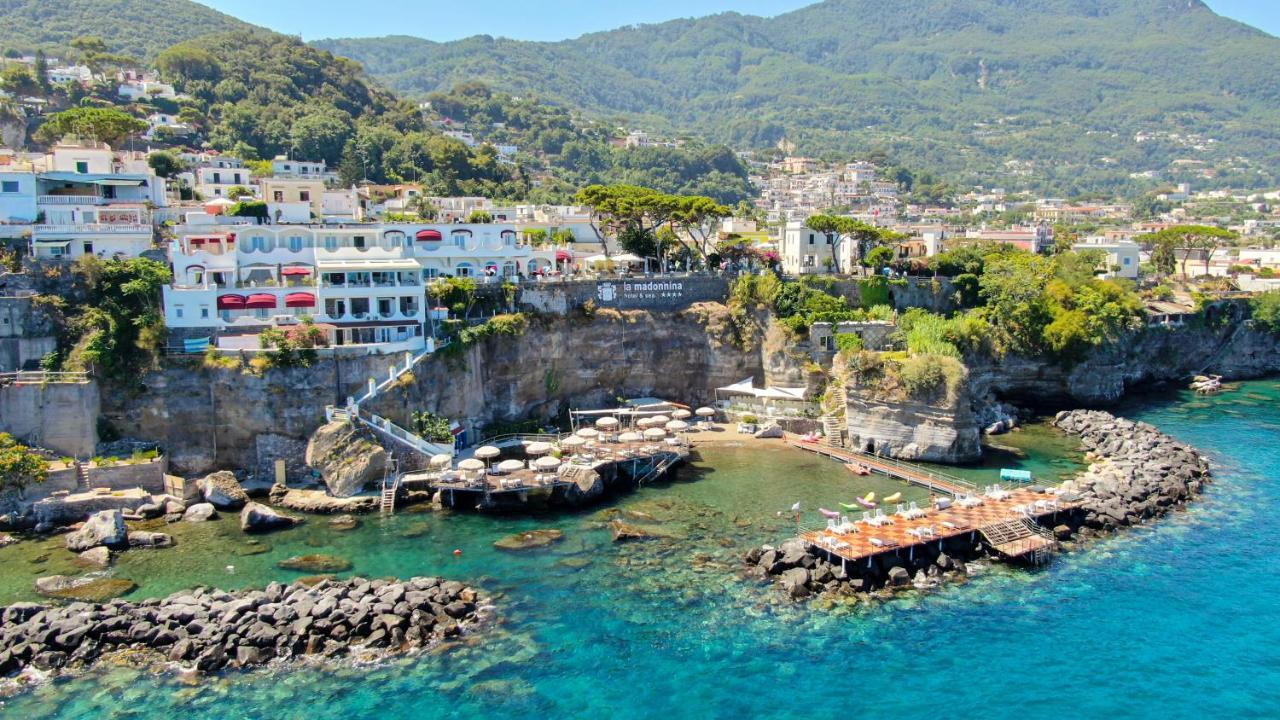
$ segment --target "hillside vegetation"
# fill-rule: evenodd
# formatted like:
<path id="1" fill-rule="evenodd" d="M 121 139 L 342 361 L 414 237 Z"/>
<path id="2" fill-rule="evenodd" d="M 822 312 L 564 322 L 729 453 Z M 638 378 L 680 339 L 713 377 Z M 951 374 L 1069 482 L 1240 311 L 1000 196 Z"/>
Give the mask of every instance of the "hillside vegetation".
<path id="1" fill-rule="evenodd" d="M 41 48 L 55 57 L 67 58 L 74 55 L 69 43 L 78 37 L 91 36 L 102 38 L 106 44 L 124 55 L 141 60 L 148 60 L 170 46 L 205 34 L 253 28 L 251 24 L 187 0 L 0 0 L 0 49 L 29 53 Z"/>
<path id="2" fill-rule="evenodd" d="M 889 4 L 872 0 L 830 0 L 771 19 L 731 14 L 620 29 L 556 43 L 521 42 L 480 36 L 445 44 L 407 37 L 319 41 L 316 45 L 361 61 L 372 74 L 405 93 L 423 94 L 477 79 L 514 94 L 536 94 L 601 117 L 623 118 L 649 128 L 692 132 L 716 141 L 766 148 L 786 137 L 807 154 L 883 151 L 898 163 L 941 169 L 960 182 L 1003 183 L 1071 194 L 1099 189 L 1133 189 L 1147 181 L 1130 179 L 1131 172 L 1154 170 L 1168 178 L 1255 185 L 1274 174 L 1280 155 L 1276 102 L 1280 97 L 1280 39 L 1218 16 L 1197 0 L 924 0 Z"/>

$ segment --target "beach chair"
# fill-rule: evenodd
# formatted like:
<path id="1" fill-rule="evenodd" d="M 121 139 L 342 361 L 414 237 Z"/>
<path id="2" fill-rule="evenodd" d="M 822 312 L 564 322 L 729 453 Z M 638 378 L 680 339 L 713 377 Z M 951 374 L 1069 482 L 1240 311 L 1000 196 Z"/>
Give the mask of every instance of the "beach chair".
<path id="1" fill-rule="evenodd" d="M 868 511 L 863 511 L 861 522 L 870 524 L 871 520 L 872 514 Z"/>
<path id="2" fill-rule="evenodd" d="M 833 531 L 834 531 L 837 526 L 837 521 L 833 518 L 827 518 L 827 529 Z"/>
<path id="3" fill-rule="evenodd" d="M 900 503 L 896 505 L 896 509 L 894 514 L 899 515 L 905 516 L 907 512 L 907 505 Z"/>

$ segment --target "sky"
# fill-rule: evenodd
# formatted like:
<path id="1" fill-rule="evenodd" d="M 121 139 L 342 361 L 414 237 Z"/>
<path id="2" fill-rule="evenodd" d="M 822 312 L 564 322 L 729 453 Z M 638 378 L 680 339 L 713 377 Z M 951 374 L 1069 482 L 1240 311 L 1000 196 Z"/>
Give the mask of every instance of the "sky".
<path id="1" fill-rule="evenodd" d="M 677 18 L 701 16 L 732 10 L 746 14 L 772 16 L 810 4 L 814 0 L 648 0 L 638 3 L 619 3 L 597 0 L 470 0 L 466 2 L 445 2 L 441 0 L 376 0 L 368 4 L 343 0 L 197 0 L 203 4 L 252 23 L 309 40 L 330 37 L 369 37 L 399 34 L 444 41 L 481 34 L 527 40 L 558 40 L 632 24 L 660 22 Z M 1280 36 L 1280 0 L 1205 0 L 1217 12 Z M 363 6 L 368 12 L 356 11 Z"/>

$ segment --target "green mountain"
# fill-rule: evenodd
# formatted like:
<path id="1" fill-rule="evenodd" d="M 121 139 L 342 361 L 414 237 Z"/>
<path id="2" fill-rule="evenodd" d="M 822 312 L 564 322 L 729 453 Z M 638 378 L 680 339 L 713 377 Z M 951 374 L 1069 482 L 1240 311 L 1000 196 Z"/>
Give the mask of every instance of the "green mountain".
<path id="1" fill-rule="evenodd" d="M 874 152 L 900 164 L 942 171 L 956 182 L 1006 185 L 1068 194 L 1139 190 L 1160 181 L 1187 180 L 1203 185 L 1256 185 L 1272 182 L 1280 162 L 1280 39 L 1217 15 L 1198 0 L 829 0 L 772 19 L 730 14 L 625 28 L 551 44 L 477 37 L 444 44 L 408 37 L 318 41 L 315 45 L 360 61 L 372 75 L 404 93 L 419 95 L 476 80 L 516 95 L 534 94 L 597 117 L 618 119 L 657 131 L 686 132 L 743 147 L 765 148 L 787 138 L 803 153 L 840 157 Z M 1144 171 L 1157 179 L 1130 177 Z"/>
<path id="2" fill-rule="evenodd" d="M 211 33 L 250 29 L 254 26 L 189 0 L 0 0 L 0 49 L 27 53 L 41 48 L 57 57 L 68 57 L 71 40 L 84 36 L 98 37 L 114 52 L 138 59 L 149 59 L 173 44 Z"/>

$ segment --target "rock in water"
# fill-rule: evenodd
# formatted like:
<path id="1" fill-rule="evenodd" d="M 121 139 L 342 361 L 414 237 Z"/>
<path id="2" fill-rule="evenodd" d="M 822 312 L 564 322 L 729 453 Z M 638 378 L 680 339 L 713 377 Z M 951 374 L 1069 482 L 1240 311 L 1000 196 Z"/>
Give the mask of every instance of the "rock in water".
<path id="1" fill-rule="evenodd" d="M 208 475 L 199 481 L 199 487 L 205 501 L 222 510 L 236 510 L 241 508 L 249 501 L 249 497 L 236 479 L 235 475 L 228 471 L 219 471 Z"/>
<path id="2" fill-rule="evenodd" d="M 298 517 L 281 513 L 261 503 L 249 502 L 242 510 L 240 516 L 240 525 L 242 530 L 246 532 L 262 532 L 287 528 L 301 523 L 302 519 Z"/>
<path id="3" fill-rule="evenodd" d="M 210 520 L 216 516 L 216 511 L 214 506 L 210 503 L 197 503 L 186 508 L 183 515 L 183 520 L 190 522 L 201 522 Z"/>
<path id="4" fill-rule="evenodd" d="M 143 547 L 164 548 L 174 546 L 174 538 L 166 533 L 143 531 L 129 531 L 127 537 L 129 547 Z"/>
<path id="5" fill-rule="evenodd" d="M 330 493 L 337 497 L 348 497 L 356 493 L 366 485 L 381 478 L 386 465 L 386 452 L 382 447 L 366 437 L 350 422 L 329 422 L 317 429 L 309 439 L 304 460 L 308 466 L 319 471 Z"/>
<path id="6" fill-rule="evenodd" d="M 620 520 L 613 520 L 609 524 L 614 542 L 624 542 L 669 537 L 668 533 L 652 528 L 624 522 Z"/>
<path id="7" fill-rule="evenodd" d="M 295 556 L 279 562 L 278 566 L 284 569 L 309 572 L 314 574 L 343 572 L 352 569 L 352 563 L 346 559 L 324 554 L 315 554 L 303 556 Z"/>
<path id="8" fill-rule="evenodd" d="M 337 531 L 348 531 L 356 529 L 360 526 L 360 520 L 354 516 L 349 514 L 345 514 L 330 519 L 327 524 L 330 529 Z"/>
<path id="9" fill-rule="evenodd" d="M 505 550 L 522 550 L 543 547 L 553 544 L 562 540 L 564 535 L 560 529 L 539 529 L 506 537 L 494 542 L 494 547 Z"/>
<path id="10" fill-rule="evenodd" d="M 67 535 L 65 539 L 66 547 L 76 553 L 98 546 L 121 548 L 127 546 L 127 531 L 122 512 L 117 510 L 103 510 L 91 516 L 80 529 Z"/>
<path id="11" fill-rule="evenodd" d="M 98 546 L 82 552 L 78 554 L 78 562 L 89 567 L 101 568 L 105 568 L 109 566 L 111 562 L 111 552 L 109 548 L 105 546 Z"/>
<path id="12" fill-rule="evenodd" d="M 89 576 L 81 577 L 72 577 L 60 575 L 38 578 L 35 583 L 35 590 L 42 595 L 54 598 L 78 600 L 89 602 L 100 602 L 132 592 L 138 586 L 132 581 L 127 579 Z"/>

